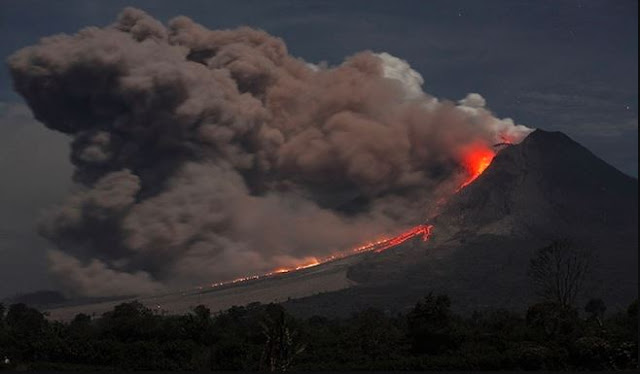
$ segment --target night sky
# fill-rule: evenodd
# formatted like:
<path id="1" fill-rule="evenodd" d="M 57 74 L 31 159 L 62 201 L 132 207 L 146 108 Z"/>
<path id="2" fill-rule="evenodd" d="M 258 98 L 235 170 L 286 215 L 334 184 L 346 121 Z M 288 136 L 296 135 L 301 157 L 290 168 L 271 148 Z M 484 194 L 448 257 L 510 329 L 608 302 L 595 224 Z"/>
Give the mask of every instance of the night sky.
<path id="1" fill-rule="evenodd" d="M 315 63 L 325 61 L 330 65 L 338 64 L 347 56 L 363 50 L 386 52 L 408 61 L 425 79 L 424 90 L 441 99 L 459 100 L 470 92 L 478 92 L 487 100 L 488 106 L 500 118 L 509 117 L 529 127 L 563 131 L 623 172 L 638 177 L 638 97 L 637 93 L 638 25 L 637 0 L 462 1 L 179 1 L 1 1 L 0 6 L 0 54 L 3 60 L 18 49 L 35 43 L 42 37 L 58 33 L 73 33 L 86 26 L 111 24 L 124 6 L 141 8 L 163 22 L 183 14 L 211 29 L 232 28 L 243 25 L 259 28 L 284 39 L 291 54 Z M 44 253 L 49 244 L 35 234 L 35 222 L 41 210 L 63 199 L 73 187 L 70 181 L 72 167 L 68 160 L 68 140 L 62 135 L 49 130 L 32 119 L 20 96 L 13 92 L 8 68 L 0 69 L 0 167 L 3 177 L 0 187 L 0 298 L 13 293 L 49 288 Z"/>

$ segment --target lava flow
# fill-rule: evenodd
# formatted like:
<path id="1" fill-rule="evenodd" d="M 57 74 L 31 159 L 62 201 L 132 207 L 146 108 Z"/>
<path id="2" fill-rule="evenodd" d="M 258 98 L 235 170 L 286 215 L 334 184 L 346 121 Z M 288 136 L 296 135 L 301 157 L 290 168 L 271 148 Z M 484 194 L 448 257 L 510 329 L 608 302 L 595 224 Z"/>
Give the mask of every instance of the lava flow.
<path id="1" fill-rule="evenodd" d="M 294 267 L 286 268 L 280 268 L 265 274 L 243 277 L 228 281 L 213 283 L 209 287 L 217 287 L 251 280 L 255 280 L 273 276 L 279 274 L 287 273 L 295 271 L 309 268 L 332 261 L 348 257 L 357 254 L 367 252 L 373 252 L 378 253 L 401 244 L 415 237 L 422 236 L 422 241 L 429 241 L 433 227 L 432 225 L 419 225 L 396 236 L 382 239 L 356 247 L 344 252 L 320 259 L 315 258 L 311 261 Z"/>
<path id="2" fill-rule="evenodd" d="M 426 242 L 430 239 L 434 225 L 418 225 L 396 236 L 389 238 L 385 238 L 361 245 L 350 250 L 319 259 L 315 258 L 311 261 L 300 265 L 286 268 L 280 268 L 265 274 L 244 277 L 229 281 L 210 284 L 215 287 L 226 285 L 273 276 L 279 274 L 286 273 L 309 268 L 360 253 L 369 252 L 379 253 L 388 249 L 399 245 L 413 238 L 422 236 L 422 240 Z M 479 177 L 488 167 L 497 153 L 489 147 L 482 145 L 474 145 L 465 152 L 463 158 L 463 165 L 467 172 L 468 178 L 455 190 L 458 192 Z"/>
<path id="3" fill-rule="evenodd" d="M 426 242 L 429 240 L 433 226 L 431 225 L 419 225 L 394 237 L 386 239 L 382 239 L 373 243 L 367 244 L 353 249 L 352 252 L 365 252 L 372 251 L 379 253 L 390 248 L 401 244 L 412 238 L 422 235 L 422 240 Z"/>
<path id="4" fill-rule="evenodd" d="M 488 167 L 491 163 L 496 153 L 491 148 L 481 145 L 475 145 L 466 151 L 463 157 L 463 165 L 467 171 L 468 177 L 457 190 L 458 191 L 470 184 L 482 174 Z"/>

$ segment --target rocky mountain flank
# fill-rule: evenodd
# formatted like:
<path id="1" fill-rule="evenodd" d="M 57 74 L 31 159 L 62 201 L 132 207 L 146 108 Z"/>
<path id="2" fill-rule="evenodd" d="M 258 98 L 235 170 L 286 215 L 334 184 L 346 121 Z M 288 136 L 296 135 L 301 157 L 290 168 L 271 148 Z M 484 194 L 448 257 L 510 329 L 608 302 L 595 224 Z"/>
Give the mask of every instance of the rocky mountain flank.
<path id="1" fill-rule="evenodd" d="M 563 133 L 536 130 L 520 144 L 507 146 L 498 153 L 489 167 L 479 178 L 452 197 L 430 223 L 434 225 L 433 238 L 427 242 L 415 240 L 374 256 L 364 256 L 360 262 L 351 266 L 347 276 L 359 285 L 348 289 L 291 301 L 286 304 L 293 313 L 339 315 L 372 306 L 392 311 L 400 311 L 410 307 L 421 297 L 430 291 L 446 293 L 453 299 L 453 307 L 463 311 L 500 307 L 519 309 L 534 301 L 535 297 L 527 271 L 529 261 L 535 250 L 557 239 L 571 239 L 578 245 L 589 248 L 593 254 L 593 272 L 582 293 L 581 301 L 591 297 L 600 297 L 613 309 L 627 304 L 637 297 L 638 287 L 638 181 L 612 167 Z"/>

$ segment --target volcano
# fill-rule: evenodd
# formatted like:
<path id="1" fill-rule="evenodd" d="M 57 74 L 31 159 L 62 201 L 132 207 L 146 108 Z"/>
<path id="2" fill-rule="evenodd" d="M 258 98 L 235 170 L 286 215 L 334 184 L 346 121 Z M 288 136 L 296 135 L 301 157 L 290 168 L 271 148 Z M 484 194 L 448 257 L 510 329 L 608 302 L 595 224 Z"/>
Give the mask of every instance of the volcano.
<path id="1" fill-rule="evenodd" d="M 452 308 L 460 312 L 498 308 L 520 310 L 536 300 L 531 281 L 527 275 L 529 261 L 536 250 L 557 239 L 569 239 L 594 251 L 594 271 L 585 286 L 579 304 L 590 298 L 602 298 L 611 310 L 628 305 L 638 295 L 637 180 L 620 172 L 562 133 L 536 130 L 517 145 L 501 145 L 487 167 L 478 173 L 470 167 L 470 179 L 441 208 L 440 212 L 427 222 L 395 237 L 367 245 L 363 251 L 323 263 L 288 270 L 183 292 L 174 292 L 138 299 L 150 307 L 163 309 L 171 313 L 185 313 L 198 304 L 205 304 L 214 311 L 253 302 L 282 302 L 289 311 L 300 316 L 320 315 L 342 316 L 370 307 L 400 313 L 414 306 L 417 301 L 429 292 L 444 293 L 452 298 Z M 92 305 L 59 307 L 50 310 L 52 318 L 67 319 L 79 312 L 105 312 L 126 298 Z"/>
<path id="2" fill-rule="evenodd" d="M 349 268 L 348 277 L 358 285 L 341 291 L 288 302 L 289 309 L 296 313 L 339 315 L 370 307 L 376 307 L 392 311 L 402 311 L 412 306 L 422 296 L 432 291 L 448 294 L 454 302 L 453 307 L 463 311 L 501 307 L 518 310 L 536 299 L 526 270 L 534 251 L 557 239 L 569 239 L 592 250 L 594 254 L 594 271 L 578 303 L 589 297 L 602 298 L 609 306 L 624 306 L 638 296 L 637 180 L 622 173 L 561 132 L 536 130 L 520 144 L 503 146 L 486 170 L 452 197 L 437 216 L 427 223 L 434 225 L 431 239 L 427 242 L 415 240 L 390 249 L 375 256 L 367 256 Z"/>

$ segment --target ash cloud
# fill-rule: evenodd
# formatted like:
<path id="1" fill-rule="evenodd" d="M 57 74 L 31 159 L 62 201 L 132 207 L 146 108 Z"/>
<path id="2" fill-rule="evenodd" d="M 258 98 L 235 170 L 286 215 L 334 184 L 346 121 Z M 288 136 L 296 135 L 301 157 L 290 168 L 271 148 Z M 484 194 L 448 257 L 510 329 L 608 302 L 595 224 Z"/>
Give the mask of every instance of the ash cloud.
<path id="1" fill-rule="evenodd" d="M 104 28 L 88 27 L 73 35 L 54 35 L 14 53 L 8 60 L 16 91 L 24 97 L 39 122 L 72 137 L 71 159 L 75 167 L 74 180 L 84 188 L 44 215 L 39 229 L 58 249 L 50 252 L 51 269 L 71 290 L 84 295 L 109 295 L 154 292 L 162 287 L 226 280 L 239 276 L 259 273 L 321 257 L 421 222 L 436 199 L 451 194 L 466 176 L 460 164 L 462 151 L 472 143 L 519 142 L 532 130 L 492 115 L 481 95 L 471 94 L 458 103 L 438 100 L 422 91 L 423 78 L 404 61 L 386 53 L 359 52 L 337 66 L 315 65 L 289 55 L 284 41 L 261 31 L 245 27 L 232 30 L 209 30 L 185 17 L 176 17 L 165 26 L 139 9 L 126 8 L 113 25 Z"/>

